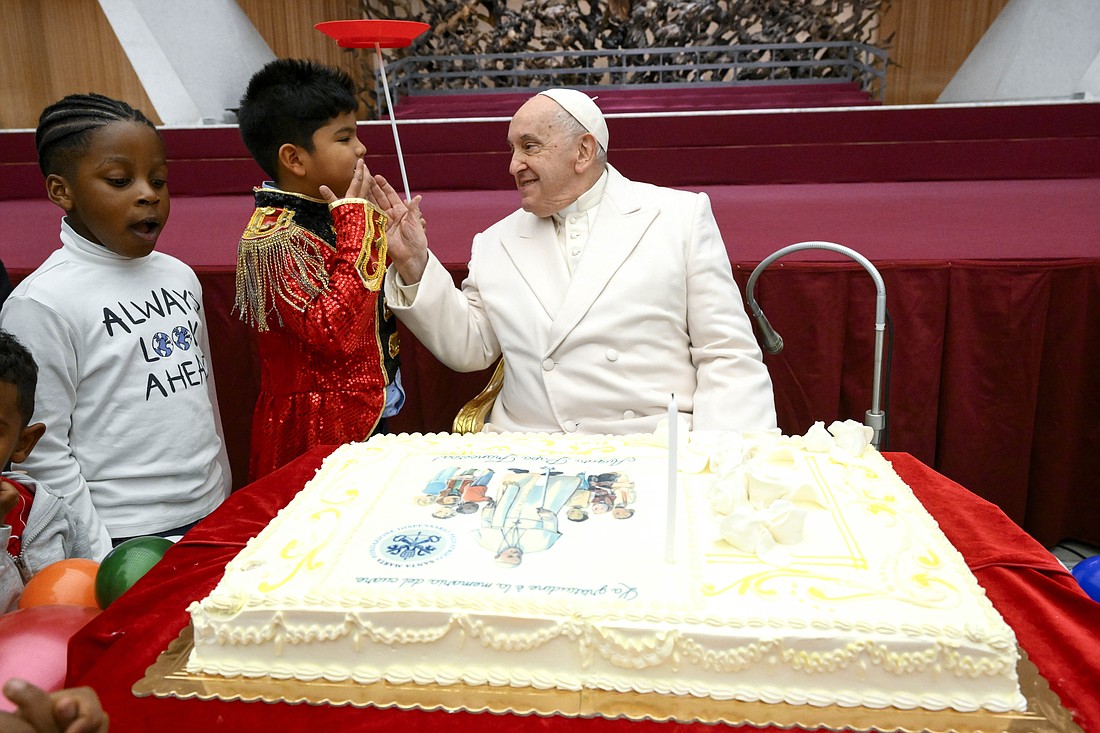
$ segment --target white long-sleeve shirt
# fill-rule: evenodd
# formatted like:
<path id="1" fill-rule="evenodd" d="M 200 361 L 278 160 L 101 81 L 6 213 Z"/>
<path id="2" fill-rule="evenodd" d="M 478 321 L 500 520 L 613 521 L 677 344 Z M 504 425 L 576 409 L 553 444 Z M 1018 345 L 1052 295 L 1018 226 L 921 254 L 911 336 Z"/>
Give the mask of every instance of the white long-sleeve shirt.
<path id="1" fill-rule="evenodd" d="M 40 369 L 33 422 L 45 422 L 46 432 L 26 462 L 18 465 L 66 499 L 89 530 L 94 557 L 101 558 L 111 549 L 110 537 L 128 537 L 171 529 L 203 518 L 228 495 L 231 483 L 227 456 L 221 434 L 201 289 L 193 270 L 177 259 L 157 251 L 143 258 L 125 258 L 81 237 L 63 221 L 60 248 L 15 288 L 0 312 L 0 327 L 14 334 L 30 350 Z"/>

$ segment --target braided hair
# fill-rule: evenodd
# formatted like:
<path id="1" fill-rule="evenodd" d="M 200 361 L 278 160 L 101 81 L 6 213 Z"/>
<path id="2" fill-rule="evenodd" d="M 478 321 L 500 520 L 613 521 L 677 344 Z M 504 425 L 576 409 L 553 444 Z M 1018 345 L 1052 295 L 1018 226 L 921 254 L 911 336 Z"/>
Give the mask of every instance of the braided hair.
<path id="1" fill-rule="evenodd" d="M 121 101 L 97 94 L 71 94 L 45 108 L 41 113 L 35 135 L 39 166 L 44 175 L 69 171 L 79 156 L 88 149 L 92 132 L 104 126 L 117 122 L 136 122 L 143 123 L 156 130 L 152 122 L 140 111 Z"/>
<path id="2" fill-rule="evenodd" d="M 38 369 L 36 363 L 28 349 L 12 334 L 0 328 L 0 383 L 10 383 L 16 387 L 17 397 L 17 406 L 20 413 L 22 428 L 29 424 L 34 411 Z"/>

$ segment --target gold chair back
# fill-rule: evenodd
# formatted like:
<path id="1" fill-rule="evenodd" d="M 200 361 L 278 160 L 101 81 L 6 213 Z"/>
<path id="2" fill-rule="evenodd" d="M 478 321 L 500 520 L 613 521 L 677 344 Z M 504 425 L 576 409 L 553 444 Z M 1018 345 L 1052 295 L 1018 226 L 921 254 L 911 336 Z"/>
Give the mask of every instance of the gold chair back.
<path id="1" fill-rule="evenodd" d="M 503 355 L 498 361 L 495 369 L 489 381 L 482 391 L 463 406 L 454 419 L 452 428 L 454 433 L 466 433 L 479 432 L 483 428 L 485 420 L 493 405 L 502 385 L 504 376 L 504 360 Z"/>

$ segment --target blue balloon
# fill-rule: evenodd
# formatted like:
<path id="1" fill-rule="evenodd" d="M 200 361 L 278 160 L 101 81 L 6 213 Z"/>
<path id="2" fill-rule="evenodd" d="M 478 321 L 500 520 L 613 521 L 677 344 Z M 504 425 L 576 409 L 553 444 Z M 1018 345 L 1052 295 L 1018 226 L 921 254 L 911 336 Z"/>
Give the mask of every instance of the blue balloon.
<path id="1" fill-rule="evenodd" d="M 1074 565 L 1071 572 L 1087 595 L 1094 600 L 1100 602 L 1100 555 L 1095 555 L 1082 560 Z"/>

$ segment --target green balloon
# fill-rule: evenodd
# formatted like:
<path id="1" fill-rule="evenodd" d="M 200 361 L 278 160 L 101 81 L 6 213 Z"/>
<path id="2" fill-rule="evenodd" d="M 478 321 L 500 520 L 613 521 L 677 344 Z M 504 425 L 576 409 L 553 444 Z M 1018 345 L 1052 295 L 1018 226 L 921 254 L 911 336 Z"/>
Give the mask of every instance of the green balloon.
<path id="1" fill-rule="evenodd" d="M 105 609 L 126 591 L 158 562 L 173 543 L 165 538 L 153 536 L 134 537 L 120 544 L 109 552 L 100 563 L 95 580 L 95 594 L 97 603 L 101 609 Z"/>

